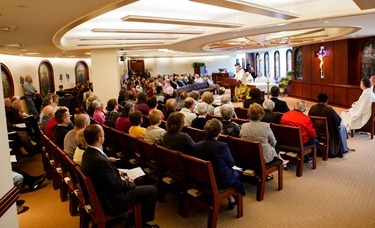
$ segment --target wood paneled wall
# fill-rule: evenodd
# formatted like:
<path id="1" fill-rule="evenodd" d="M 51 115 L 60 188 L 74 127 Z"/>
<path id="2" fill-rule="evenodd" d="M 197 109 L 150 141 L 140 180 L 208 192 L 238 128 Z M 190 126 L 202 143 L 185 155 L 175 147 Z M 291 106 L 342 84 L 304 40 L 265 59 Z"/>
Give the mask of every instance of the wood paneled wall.
<path id="1" fill-rule="evenodd" d="M 359 87 L 359 85 L 361 78 L 361 60 L 363 44 L 371 37 L 365 38 L 334 41 L 308 45 L 302 46 L 302 60 L 303 78 L 292 80 L 288 88 L 288 95 L 298 97 L 303 99 L 316 100 L 319 93 L 323 92 L 327 93 L 330 103 L 341 106 L 348 107 L 355 101 L 358 99 L 362 91 Z M 315 55 L 315 52 L 318 51 L 321 45 L 323 45 L 325 49 L 330 51 L 330 55 L 324 58 L 324 78 L 320 78 L 320 69 L 319 65 L 320 61 Z M 294 54 L 297 47 L 292 49 Z M 295 69 L 294 62 L 293 60 L 293 69 Z"/>

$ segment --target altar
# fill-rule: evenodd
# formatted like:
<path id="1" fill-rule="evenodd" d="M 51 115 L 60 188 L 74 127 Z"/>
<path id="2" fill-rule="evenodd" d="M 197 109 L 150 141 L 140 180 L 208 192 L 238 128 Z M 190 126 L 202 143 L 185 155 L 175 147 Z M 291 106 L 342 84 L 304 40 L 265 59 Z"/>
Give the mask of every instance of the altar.
<path id="1" fill-rule="evenodd" d="M 267 93 L 267 83 L 265 82 L 256 82 L 254 83 L 246 83 L 247 86 L 252 89 L 253 88 L 257 88 L 261 90 L 263 92 Z M 271 83 L 270 81 L 269 85 L 269 89 L 270 91 L 273 86 L 277 86 L 279 85 L 273 82 Z"/>

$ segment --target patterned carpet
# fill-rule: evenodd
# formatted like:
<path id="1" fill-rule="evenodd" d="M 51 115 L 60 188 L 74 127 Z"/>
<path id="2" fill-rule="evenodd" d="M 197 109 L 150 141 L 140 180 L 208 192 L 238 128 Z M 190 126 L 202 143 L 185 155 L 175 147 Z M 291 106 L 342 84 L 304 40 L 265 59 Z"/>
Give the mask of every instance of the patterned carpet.
<path id="1" fill-rule="evenodd" d="M 358 134 L 348 140 L 349 146 L 357 151 L 345 155 L 344 158 L 334 158 L 324 162 L 319 156 L 316 170 L 311 169 L 312 164 L 305 164 L 302 177 L 295 177 L 295 166 L 291 166 L 284 174 L 284 188 L 281 192 L 277 190 L 277 172 L 274 180 L 267 182 L 264 199 L 261 203 L 255 200 L 256 187 L 250 184 L 245 184 L 247 194 L 244 198 L 244 217 L 236 219 L 236 210 L 230 211 L 225 210 L 226 202 L 222 203 L 217 227 L 343 227 L 375 227 L 375 149 L 375 140 L 370 140 L 368 135 Z M 68 212 L 69 202 L 60 202 L 58 190 L 53 190 L 51 182 L 45 182 L 41 189 L 35 192 L 27 192 L 21 195 L 21 199 L 26 200 L 25 205 L 31 207 L 28 211 L 18 216 L 20 227 L 79 227 L 79 218 L 70 216 Z M 182 218 L 177 213 L 177 199 L 172 195 L 167 195 L 164 204 L 157 203 L 156 218 L 154 222 L 164 228 L 187 227 L 206 227 L 207 221 L 207 212 L 193 207 L 188 218 Z M 40 171 L 40 156 L 36 155 L 23 165 L 37 175 Z M 296 100 L 287 98 L 290 107 L 292 107 Z"/>

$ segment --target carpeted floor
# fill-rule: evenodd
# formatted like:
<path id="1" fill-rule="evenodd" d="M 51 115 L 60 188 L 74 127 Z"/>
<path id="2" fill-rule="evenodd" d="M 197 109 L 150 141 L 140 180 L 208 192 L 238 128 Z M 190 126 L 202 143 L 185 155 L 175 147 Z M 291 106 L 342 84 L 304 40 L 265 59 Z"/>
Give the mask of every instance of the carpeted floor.
<path id="1" fill-rule="evenodd" d="M 274 180 L 267 182 L 264 200 L 261 202 L 255 201 L 256 187 L 249 184 L 245 184 L 247 194 L 244 198 L 244 217 L 236 219 L 236 210 L 230 211 L 225 210 L 226 202 L 223 202 L 219 216 L 218 227 L 338 227 L 375 227 L 375 199 L 374 195 L 375 189 L 375 140 L 370 140 L 368 135 L 358 134 L 348 140 L 349 146 L 357 151 L 345 155 L 344 158 L 335 158 L 324 161 L 319 157 L 316 170 L 311 169 L 312 164 L 305 164 L 302 177 L 295 177 L 295 167 L 291 166 L 284 174 L 284 188 L 281 192 L 277 190 L 277 179 L 276 174 Z M 39 191 L 22 193 L 20 198 L 26 200 L 25 205 L 31 207 L 28 211 L 18 216 L 20 228 L 37 227 L 79 227 L 79 216 L 71 217 L 68 211 L 69 202 L 60 202 L 59 190 L 53 190 L 51 182 L 47 181 Z M 207 221 L 207 212 L 193 207 L 188 218 L 182 218 L 177 213 L 177 201 L 175 197 L 168 194 L 163 204 L 157 203 L 156 216 L 154 223 L 158 224 L 163 228 L 186 227 L 206 227 Z M 21 161 L 21 165 L 32 171 L 36 176 L 41 170 L 40 155 L 38 154 L 32 158 L 28 159 L 32 161 Z M 296 100 L 292 98 L 282 98 L 288 101 L 289 107 L 292 108 Z M 309 106 L 314 103 L 308 102 Z"/>

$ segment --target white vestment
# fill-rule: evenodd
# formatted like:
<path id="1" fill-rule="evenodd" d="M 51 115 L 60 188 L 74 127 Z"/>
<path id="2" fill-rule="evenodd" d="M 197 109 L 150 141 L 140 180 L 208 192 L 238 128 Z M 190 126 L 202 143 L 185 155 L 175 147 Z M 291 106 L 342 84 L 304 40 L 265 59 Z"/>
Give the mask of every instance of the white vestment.
<path id="1" fill-rule="evenodd" d="M 368 121 L 371 115 L 372 109 L 372 102 L 375 102 L 375 95 L 371 89 L 369 88 L 368 88 L 364 90 L 363 91 L 358 101 L 353 103 L 352 107 L 350 108 L 348 112 L 342 112 L 340 116 L 341 116 L 342 122 L 349 130 L 352 129 L 359 129 L 363 127 Z"/>
<path id="2" fill-rule="evenodd" d="M 246 77 L 245 71 L 242 69 L 240 69 L 240 70 L 236 72 L 236 75 L 234 79 L 241 81 L 241 83 L 245 83 L 247 82 Z"/>

